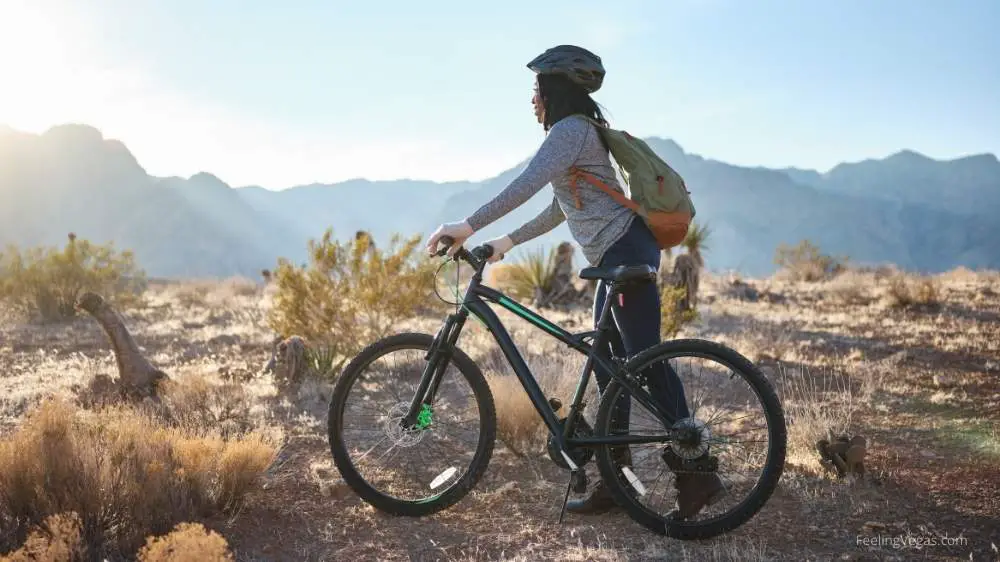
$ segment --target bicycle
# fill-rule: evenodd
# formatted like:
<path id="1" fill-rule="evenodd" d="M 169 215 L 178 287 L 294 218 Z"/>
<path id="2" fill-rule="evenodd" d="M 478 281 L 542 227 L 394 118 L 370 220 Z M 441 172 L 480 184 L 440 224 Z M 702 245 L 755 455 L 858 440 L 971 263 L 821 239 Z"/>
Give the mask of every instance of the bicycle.
<path id="1" fill-rule="evenodd" d="M 461 500 L 479 482 L 491 459 L 498 432 L 493 393 L 479 367 L 457 344 L 465 322 L 472 313 L 489 330 L 548 431 L 548 456 L 570 475 L 560 517 L 562 521 L 570 488 L 582 493 L 588 484 L 584 467 L 596 456 L 597 468 L 616 500 L 636 522 L 657 533 L 680 539 L 705 539 L 733 530 L 753 517 L 771 497 L 784 468 L 787 440 L 783 408 L 770 382 L 746 357 L 721 344 L 699 339 L 666 340 L 629 358 L 611 356 L 609 361 L 596 352 L 607 344 L 612 300 L 626 284 L 655 282 L 656 272 L 650 266 L 589 267 L 578 273 L 582 279 L 606 280 L 612 287 L 595 330 L 572 334 L 481 281 L 492 248 L 484 244 L 470 251 L 459 247 L 452 259 L 470 264 L 474 272 L 462 300 L 434 336 L 424 333 L 399 333 L 369 344 L 346 365 L 336 382 L 329 405 L 328 434 L 333 460 L 345 481 L 365 502 L 386 513 L 404 516 L 424 516 L 446 509 Z M 685 356 L 712 360 L 730 369 L 730 378 L 707 386 L 731 392 L 737 379 L 746 383 L 763 408 L 767 445 L 764 455 L 742 454 L 750 441 L 734 441 L 714 435 L 705 420 L 695 416 L 700 404 L 684 419 L 649 390 L 657 384 L 652 365 L 657 359 L 674 359 Z M 745 498 L 733 507 L 704 521 L 680 518 L 675 510 L 664 513 L 642 502 L 653 497 L 664 471 L 653 481 L 636 473 L 636 458 L 647 458 L 675 475 L 718 472 L 720 456 L 739 462 L 765 459 L 759 478 L 740 477 L 726 481 L 727 499 L 738 489 L 749 488 Z M 486 301 L 505 308 L 587 358 L 567 415 L 556 417 L 563 406 L 557 397 L 547 399 L 503 324 Z M 380 389 L 392 394 L 387 405 L 373 407 L 358 429 L 375 437 L 375 445 L 350 447 L 346 441 L 349 400 L 361 393 L 360 406 L 371 406 Z M 601 396 L 592 426 L 583 415 L 586 390 L 594 367 L 604 368 L 612 376 Z M 362 373 L 374 362 L 403 349 L 417 352 L 413 359 L 395 364 L 398 369 L 382 382 L 362 380 Z M 631 398 L 652 415 L 653 434 L 646 435 L 634 430 L 634 406 L 629 402 L 629 427 L 623 430 L 613 411 Z M 391 459 L 402 453 L 418 457 L 395 468 L 377 468 L 366 476 L 360 472 L 375 449 L 385 443 L 389 447 L 377 460 Z M 449 454 L 443 447 L 455 443 L 447 432 L 452 428 L 466 431 L 476 443 Z M 406 497 L 401 472 L 414 471 L 413 493 Z M 716 411 L 721 403 L 705 403 L 711 421 L 721 421 Z M 437 256 L 443 256 L 454 241 L 445 237 Z M 652 445 L 653 450 L 643 457 L 631 447 Z M 450 383 L 465 383 L 470 390 L 450 391 Z M 442 443 L 429 443 L 430 434 L 443 437 Z M 451 365 L 457 369 L 457 376 L 444 376 Z M 468 420 L 453 420 L 451 415 L 465 413 Z M 699 515 L 715 509 L 720 502 L 705 507 Z M 728 427 L 746 427 L 736 419 Z M 684 385 L 697 392 L 708 387 Z M 409 382 L 410 392 L 400 391 Z"/>

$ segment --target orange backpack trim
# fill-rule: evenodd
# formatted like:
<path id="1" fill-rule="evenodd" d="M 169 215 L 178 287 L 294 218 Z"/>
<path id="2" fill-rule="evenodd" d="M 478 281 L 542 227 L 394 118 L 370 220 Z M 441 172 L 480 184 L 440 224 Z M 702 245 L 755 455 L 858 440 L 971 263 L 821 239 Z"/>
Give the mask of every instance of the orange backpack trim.
<path id="1" fill-rule="evenodd" d="M 571 186 L 577 209 L 581 208 L 581 203 L 578 192 L 578 181 L 582 179 L 602 190 L 622 205 L 634 211 L 644 219 L 655 237 L 661 250 L 675 247 L 681 244 L 686 236 L 693 217 L 689 212 L 683 211 L 666 212 L 660 211 L 649 211 L 627 197 L 622 192 L 615 190 L 599 178 L 574 166 L 570 168 Z"/>

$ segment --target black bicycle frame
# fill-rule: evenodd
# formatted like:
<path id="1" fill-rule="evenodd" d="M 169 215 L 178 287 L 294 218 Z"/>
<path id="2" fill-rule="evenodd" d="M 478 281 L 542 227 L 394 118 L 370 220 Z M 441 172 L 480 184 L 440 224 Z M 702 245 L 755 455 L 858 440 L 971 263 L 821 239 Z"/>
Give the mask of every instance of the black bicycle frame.
<path id="1" fill-rule="evenodd" d="M 661 442 L 665 436 L 638 436 L 572 437 L 576 421 L 582 414 L 583 399 L 595 364 L 604 369 L 634 397 L 651 411 L 667 429 L 675 422 L 645 390 L 621 374 L 621 363 L 613 365 L 594 352 L 607 344 L 607 334 L 611 324 L 611 304 L 620 287 L 614 285 L 606 300 L 596 330 L 577 334 L 572 334 L 492 288 L 481 285 L 481 273 L 477 272 L 471 281 L 460 309 L 447 317 L 426 357 L 428 363 L 404 424 L 413 424 L 422 406 L 432 402 L 459 335 L 470 312 L 478 317 L 491 333 L 510 364 L 536 410 L 563 451 L 575 446 L 614 445 L 638 443 Z M 573 398 L 565 425 L 561 428 L 555 413 L 505 327 L 486 301 L 502 306 L 570 347 L 588 356 Z M 592 345 L 585 342 L 589 338 L 594 338 Z M 668 436 L 672 436 L 671 430 L 666 429 Z"/>

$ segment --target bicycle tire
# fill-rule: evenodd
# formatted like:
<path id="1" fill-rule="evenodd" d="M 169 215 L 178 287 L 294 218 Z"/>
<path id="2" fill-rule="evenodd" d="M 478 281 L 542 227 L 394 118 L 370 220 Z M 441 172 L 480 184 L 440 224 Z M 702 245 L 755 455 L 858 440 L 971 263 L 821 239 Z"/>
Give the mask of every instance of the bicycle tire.
<path id="1" fill-rule="evenodd" d="M 383 493 L 368 483 L 355 467 L 351 459 L 342 435 L 342 419 L 344 406 L 352 386 L 364 368 L 380 356 L 402 349 L 411 349 L 427 352 L 431 347 L 435 337 L 421 333 L 402 333 L 378 340 L 360 351 L 343 370 L 336 382 L 331 399 L 328 414 L 328 437 L 334 462 L 345 482 L 365 501 L 374 507 L 389 514 L 415 517 L 427 515 L 446 509 L 461 500 L 478 482 L 487 468 L 494 449 L 496 434 L 496 418 L 494 400 L 487 382 L 480 369 L 468 355 L 455 346 L 450 360 L 472 388 L 477 404 L 480 420 L 479 440 L 476 451 L 465 474 L 445 490 L 429 500 L 403 500 Z"/>
<path id="2" fill-rule="evenodd" d="M 747 522 L 761 510 L 773 493 L 784 469 L 787 446 L 787 432 L 783 408 L 773 387 L 764 374 L 745 357 L 729 347 L 711 341 L 698 339 L 679 339 L 660 343 L 636 355 L 623 366 L 623 372 L 635 372 L 666 356 L 694 356 L 710 359 L 729 366 L 748 382 L 762 404 L 768 425 L 767 459 L 757 484 L 743 501 L 721 516 L 703 522 L 679 521 L 664 517 L 646 508 L 629 491 L 630 486 L 618 477 L 618 471 L 612 460 L 610 446 L 598 446 L 596 458 L 601 477 L 610 488 L 618 504 L 624 508 L 632 519 L 658 534 L 681 540 L 698 540 L 711 538 L 730 531 Z M 615 400 L 624 387 L 613 379 L 602 397 L 595 419 L 595 434 L 607 436 Z"/>

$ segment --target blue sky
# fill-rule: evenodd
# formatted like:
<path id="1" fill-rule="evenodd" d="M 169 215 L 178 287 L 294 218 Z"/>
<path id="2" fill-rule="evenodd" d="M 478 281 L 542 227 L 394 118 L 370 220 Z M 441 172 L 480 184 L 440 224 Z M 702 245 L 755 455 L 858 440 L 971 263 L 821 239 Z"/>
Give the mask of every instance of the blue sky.
<path id="1" fill-rule="evenodd" d="M 150 174 L 186 176 L 208 170 L 233 185 L 259 184 L 274 190 L 308 182 L 332 182 L 352 178 L 483 179 L 530 156 L 544 137 L 529 108 L 533 76 L 524 63 L 549 46 L 568 42 L 592 49 L 602 57 L 609 72 L 604 88 L 594 96 L 609 111 L 614 125 L 636 134 L 673 138 L 687 151 L 740 165 L 828 169 L 839 162 L 883 157 L 905 147 L 940 159 L 1000 150 L 1000 4 L 995 0 L 839 0 L 835 2 L 796 0 L 672 0 L 581 2 L 392 2 L 184 0 L 0 0 L 0 123 L 35 133 L 64 122 L 85 122 L 126 143 Z"/>

